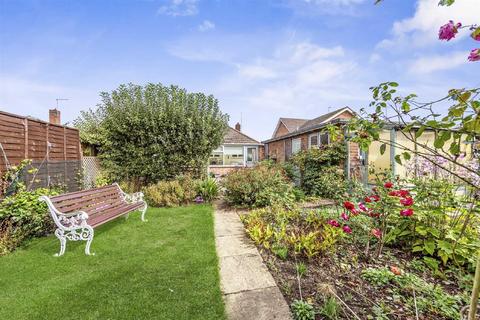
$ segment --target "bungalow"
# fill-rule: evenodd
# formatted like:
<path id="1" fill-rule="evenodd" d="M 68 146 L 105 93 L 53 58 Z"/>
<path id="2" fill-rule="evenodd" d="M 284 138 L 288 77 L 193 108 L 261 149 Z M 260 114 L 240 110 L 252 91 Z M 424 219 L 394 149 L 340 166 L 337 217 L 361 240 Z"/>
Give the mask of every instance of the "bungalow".
<path id="1" fill-rule="evenodd" d="M 213 151 L 209 159 L 209 163 L 208 172 L 217 176 L 221 176 L 226 174 L 231 171 L 239 168 L 252 166 L 264 157 L 264 149 L 262 143 L 241 132 L 241 126 L 238 122 L 234 128 L 229 127 L 225 135 L 223 143 L 221 146 Z"/>
<path id="2" fill-rule="evenodd" d="M 346 106 L 313 119 L 280 118 L 271 138 L 264 141 L 265 154 L 267 158 L 280 162 L 288 161 L 293 155 L 302 150 L 319 147 L 330 143 L 330 138 L 328 133 L 323 130 L 330 124 L 342 125 L 355 116 L 355 112 Z M 348 142 L 348 159 L 346 168 L 349 175 L 355 170 L 359 168 L 361 161 L 361 154 L 357 144 Z"/>

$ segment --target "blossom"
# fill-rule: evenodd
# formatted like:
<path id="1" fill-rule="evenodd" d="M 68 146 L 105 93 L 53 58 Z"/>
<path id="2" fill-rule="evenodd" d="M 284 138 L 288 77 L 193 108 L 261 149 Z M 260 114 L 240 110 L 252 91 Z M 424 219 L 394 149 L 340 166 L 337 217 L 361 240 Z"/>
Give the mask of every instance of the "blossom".
<path id="1" fill-rule="evenodd" d="M 480 48 L 476 48 L 478 49 L 474 49 L 470 52 L 470 56 L 469 54 L 468 60 L 472 62 L 475 61 L 480 61 Z"/>
<path id="2" fill-rule="evenodd" d="M 195 203 L 200 204 L 204 202 L 204 199 L 200 196 L 198 196 L 194 199 Z"/>
<path id="3" fill-rule="evenodd" d="M 377 195 L 372 195 L 371 198 L 373 201 L 378 202 L 380 199 L 381 198 Z"/>
<path id="4" fill-rule="evenodd" d="M 402 199 L 401 198 L 400 203 L 405 206 L 409 206 L 413 205 L 414 202 L 412 198 L 410 197 L 406 198 Z"/>
<path id="5" fill-rule="evenodd" d="M 398 190 L 397 193 L 399 197 L 403 197 L 404 198 L 410 195 L 410 192 L 408 190 L 400 189 L 402 190 Z"/>
<path id="6" fill-rule="evenodd" d="M 333 220 L 329 220 L 328 223 L 329 224 L 334 227 L 340 227 L 340 223 L 339 225 L 338 221 L 331 219 Z"/>
<path id="7" fill-rule="evenodd" d="M 341 218 L 346 221 L 348 221 L 350 219 L 348 215 L 346 215 L 348 214 L 344 212 L 341 214 Z"/>
<path id="8" fill-rule="evenodd" d="M 396 275 L 400 275 L 402 274 L 402 270 L 395 266 L 391 266 L 390 268 L 391 272 L 395 274 Z"/>
<path id="9" fill-rule="evenodd" d="M 385 188 L 389 189 L 393 187 L 393 183 L 391 182 L 386 182 L 384 185 Z"/>
<path id="10" fill-rule="evenodd" d="M 372 229 L 371 232 L 371 234 L 375 237 L 379 239 L 381 239 L 382 235 L 382 234 L 381 230 L 377 229 Z"/>
<path id="11" fill-rule="evenodd" d="M 352 215 L 356 216 L 360 213 L 357 209 L 353 209 L 350 211 Z"/>
<path id="12" fill-rule="evenodd" d="M 365 197 L 364 201 L 367 203 L 371 203 L 373 201 L 369 198 L 371 197 Z"/>
<path id="13" fill-rule="evenodd" d="M 347 225 L 344 225 L 342 229 L 343 229 L 344 232 L 348 234 L 352 233 L 352 229 Z"/>
<path id="14" fill-rule="evenodd" d="M 344 202 L 344 206 L 347 210 L 351 211 L 351 210 L 355 209 L 355 205 L 351 202 L 347 201 Z"/>
<path id="15" fill-rule="evenodd" d="M 401 216 L 408 217 L 412 216 L 414 212 L 413 209 L 409 208 L 407 209 L 401 210 L 400 213 Z"/>
<path id="16" fill-rule="evenodd" d="M 448 23 L 440 27 L 439 32 L 439 39 L 448 41 L 455 37 L 456 33 L 458 33 L 458 29 L 463 25 L 460 23 L 455 24 L 451 19 Z"/>
<path id="17" fill-rule="evenodd" d="M 359 203 L 358 206 L 361 211 L 366 212 L 368 211 L 367 207 L 362 203 Z"/>
<path id="18" fill-rule="evenodd" d="M 387 194 L 390 196 L 394 196 L 397 197 L 398 195 L 398 191 L 391 191 Z"/>

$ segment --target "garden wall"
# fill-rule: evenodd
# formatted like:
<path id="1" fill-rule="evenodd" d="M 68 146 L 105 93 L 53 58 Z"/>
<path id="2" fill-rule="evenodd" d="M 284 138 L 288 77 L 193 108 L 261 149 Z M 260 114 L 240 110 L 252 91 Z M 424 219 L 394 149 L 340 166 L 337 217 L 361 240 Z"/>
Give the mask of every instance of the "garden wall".
<path id="1" fill-rule="evenodd" d="M 80 186 L 79 173 L 81 169 L 81 154 L 79 133 L 77 129 L 50 123 L 39 120 L 12 114 L 0 111 L 0 175 L 10 166 L 17 165 L 24 159 L 31 159 L 33 167 L 38 169 L 37 174 L 27 174 L 23 178 L 32 188 L 59 185 L 65 186 L 68 191 L 78 190 Z"/>

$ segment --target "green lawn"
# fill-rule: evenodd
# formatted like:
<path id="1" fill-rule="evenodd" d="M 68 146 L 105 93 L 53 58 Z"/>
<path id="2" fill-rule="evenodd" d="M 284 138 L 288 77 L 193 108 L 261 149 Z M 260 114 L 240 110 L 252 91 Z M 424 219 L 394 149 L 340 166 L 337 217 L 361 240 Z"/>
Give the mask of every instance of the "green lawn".
<path id="1" fill-rule="evenodd" d="M 219 284 L 218 263 L 215 248 L 213 226 L 213 210 L 211 206 L 203 205 L 168 209 L 150 209 L 146 214 L 147 222 L 141 223 L 138 213 L 131 214 L 129 219 L 119 218 L 98 228 L 91 248 L 96 256 L 85 256 L 83 252 L 85 242 L 67 242 L 66 254 L 62 257 L 52 257 L 59 249 L 59 241 L 53 236 L 33 240 L 27 247 L 7 256 L 0 257 L 0 319 L 173 319 L 225 319 L 224 310 Z"/>

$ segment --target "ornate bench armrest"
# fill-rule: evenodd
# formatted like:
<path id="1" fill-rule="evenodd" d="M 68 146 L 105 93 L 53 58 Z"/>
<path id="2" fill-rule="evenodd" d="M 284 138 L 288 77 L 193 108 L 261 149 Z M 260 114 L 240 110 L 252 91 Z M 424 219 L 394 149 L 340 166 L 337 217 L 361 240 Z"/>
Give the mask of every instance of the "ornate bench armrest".
<path id="1" fill-rule="evenodd" d="M 87 224 L 88 215 L 86 212 L 82 211 L 75 211 L 77 212 L 66 213 L 66 214 L 62 213 L 58 214 L 58 219 L 60 223 L 64 226 L 68 228 L 69 227 L 86 226 Z"/>
<path id="2" fill-rule="evenodd" d="M 124 198 L 126 202 L 131 203 L 143 202 L 144 200 L 144 194 L 141 192 L 135 192 L 137 193 L 129 194 L 124 193 Z"/>

